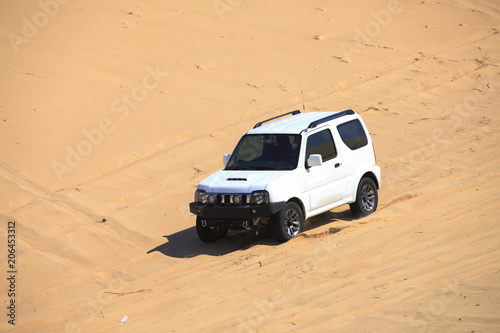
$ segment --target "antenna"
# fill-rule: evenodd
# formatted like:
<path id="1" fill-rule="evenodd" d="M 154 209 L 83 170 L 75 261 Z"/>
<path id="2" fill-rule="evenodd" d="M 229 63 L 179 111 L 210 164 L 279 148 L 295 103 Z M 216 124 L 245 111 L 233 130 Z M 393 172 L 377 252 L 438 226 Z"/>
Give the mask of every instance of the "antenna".
<path id="1" fill-rule="evenodd" d="M 305 111 L 304 97 L 303 94 L 302 83 L 300 79 L 301 97 L 302 95 L 303 108 L 304 113 Z"/>

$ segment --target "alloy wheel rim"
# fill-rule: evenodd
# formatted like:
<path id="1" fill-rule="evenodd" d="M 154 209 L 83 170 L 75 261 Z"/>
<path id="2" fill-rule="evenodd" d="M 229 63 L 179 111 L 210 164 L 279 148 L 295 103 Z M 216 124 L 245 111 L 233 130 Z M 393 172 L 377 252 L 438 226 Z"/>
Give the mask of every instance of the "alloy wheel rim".
<path id="1" fill-rule="evenodd" d="M 370 185 L 369 184 L 365 184 L 362 189 L 361 194 L 361 203 L 364 210 L 368 212 L 373 210 L 373 209 L 375 205 L 375 192 L 374 188 Z"/>
<path id="2" fill-rule="evenodd" d="M 285 217 L 285 231 L 287 232 L 288 236 L 293 237 L 297 235 L 299 233 L 300 229 L 300 216 L 298 212 L 294 209 L 291 209 L 286 212 Z"/>

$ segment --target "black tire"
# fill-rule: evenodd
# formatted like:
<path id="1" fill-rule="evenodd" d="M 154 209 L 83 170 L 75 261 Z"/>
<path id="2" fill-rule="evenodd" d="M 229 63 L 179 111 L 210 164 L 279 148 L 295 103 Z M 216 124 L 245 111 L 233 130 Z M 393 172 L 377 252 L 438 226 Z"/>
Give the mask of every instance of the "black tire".
<path id="1" fill-rule="evenodd" d="M 202 219 L 201 217 L 197 216 L 196 223 L 196 227 L 197 233 L 200 239 L 201 240 L 206 243 L 211 243 L 216 241 L 227 236 L 228 228 L 220 226 L 218 227 L 210 227 L 205 224 L 206 220 Z"/>
<path id="2" fill-rule="evenodd" d="M 357 218 L 363 217 L 368 215 L 376 211 L 378 203 L 378 195 L 377 188 L 373 180 L 367 177 L 363 177 L 360 181 L 358 185 L 356 196 L 356 201 L 350 204 L 350 208 L 353 215 Z"/>
<path id="3" fill-rule="evenodd" d="M 291 239 L 303 231 L 304 227 L 304 219 L 302 211 L 298 204 L 294 202 L 288 202 L 273 218 L 271 222 L 271 230 L 275 238 L 280 242 L 285 242 Z"/>

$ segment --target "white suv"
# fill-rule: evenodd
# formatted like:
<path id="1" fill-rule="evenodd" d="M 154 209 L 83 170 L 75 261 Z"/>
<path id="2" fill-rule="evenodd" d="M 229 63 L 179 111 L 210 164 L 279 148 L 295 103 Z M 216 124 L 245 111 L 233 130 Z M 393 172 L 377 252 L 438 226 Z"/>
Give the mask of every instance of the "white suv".
<path id="1" fill-rule="evenodd" d="M 301 113 L 297 110 L 257 123 L 253 129 L 244 134 L 231 155 L 227 154 L 223 156 L 225 168 L 200 182 L 195 193 L 195 199 L 190 205 L 190 211 L 197 216 L 196 227 L 200 239 L 205 242 L 212 242 L 226 236 L 228 229 L 253 229 L 257 231 L 269 225 L 277 241 L 286 242 L 304 230 L 304 219 L 323 213 L 348 202 L 352 213 L 357 217 L 365 216 L 374 212 L 377 207 L 380 182 L 380 168 L 376 164 L 376 157 L 371 138 L 360 116 L 351 110 L 339 112 L 315 112 Z M 287 115 L 291 116 L 276 120 Z"/>

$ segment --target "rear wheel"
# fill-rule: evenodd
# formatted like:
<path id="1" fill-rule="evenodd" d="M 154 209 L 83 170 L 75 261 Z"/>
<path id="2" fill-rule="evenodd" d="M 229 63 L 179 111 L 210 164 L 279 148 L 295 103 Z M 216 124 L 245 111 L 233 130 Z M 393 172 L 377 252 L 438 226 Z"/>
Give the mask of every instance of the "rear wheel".
<path id="1" fill-rule="evenodd" d="M 271 222 L 271 229 L 274 236 L 277 240 L 281 242 L 285 242 L 289 240 L 297 235 L 304 230 L 304 220 L 302 211 L 298 204 L 294 202 L 288 202 L 273 218 Z"/>
<path id="2" fill-rule="evenodd" d="M 197 216 L 196 224 L 196 228 L 199 238 L 204 242 L 209 243 L 217 241 L 219 239 L 223 238 L 227 235 L 228 229 L 227 227 L 219 226 L 211 226 L 213 227 L 208 226 L 207 220 Z"/>
<path id="3" fill-rule="evenodd" d="M 376 186 L 373 180 L 367 177 L 363 177 L 358 185 L 356 197 L 356 201 L 350 205 L 350 209 L 355 217 L 363 217 L 368 215 L 372 213 L 376 210 L 378 203 L 378 194 Z"/>

